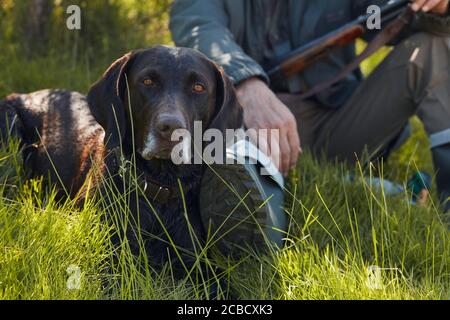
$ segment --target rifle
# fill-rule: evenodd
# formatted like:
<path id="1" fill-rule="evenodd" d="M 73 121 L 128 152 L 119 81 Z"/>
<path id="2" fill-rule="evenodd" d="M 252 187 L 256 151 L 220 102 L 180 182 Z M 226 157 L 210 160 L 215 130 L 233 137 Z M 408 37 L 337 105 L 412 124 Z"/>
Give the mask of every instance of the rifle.
<path id="1" fill-rule="evenodd" d="M 369 31 L 367 27 L 367 21 L 372 15 L 368 14 L 361 16 L 355 20 L 291 52 L 285 56 L 270 62 L 263 66 L 268 76 L 273 80 L 277 79 L 281 76 L 288 78 L 304 70 L 308 67 L 328 56 L 332 52 L 336 50 L 352 43 Z M 348 74 L 359 66 L 361 62 L 372 54 L 379 48 L 385 45 L 395 37 L 412 18 L 412 11 L 409 7 L 411 0 L 391 0 L 389 3 L 381 8 L 381 21 L 382 25 L 389 24 L 372 42 L 361 55 L 341 72 L 337 77 L 310 90 L 307 94 L 308 97 L 316 94 L 344 78 Z"/>

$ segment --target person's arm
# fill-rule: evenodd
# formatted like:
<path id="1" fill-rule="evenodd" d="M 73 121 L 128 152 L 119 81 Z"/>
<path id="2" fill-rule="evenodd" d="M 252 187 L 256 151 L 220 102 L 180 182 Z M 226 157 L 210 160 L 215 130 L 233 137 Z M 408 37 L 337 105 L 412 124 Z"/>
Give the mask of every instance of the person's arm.
<path id="1" fill-rule="evenodd" d="M 302 151 L 300 144 L 300 138 L 298 132 L 297 121 L 302 119 L 296 119 L 287 106 L 283 104 L 275 94 L 267 85 L 267 84 L 258 78 L 251 78 L 242 82 L 237 88 L 237 95 L 240 102 L 244 109 L 244 120 L 247 127 L 255 129 L 277 129 L 279 134 L 279 140 L 277 144 L 272 144 L 272 139 L 269 132 L 268 141 L 259 141 L 259 147 L 262 151 L 271 156 L 275 164 L 286 177 L 291 169 L 295 168 L 299 155 Z"/>
<path id="2" fill-rule="evenodd" d="M 244 52 L 236 42 L 233 35 L 228 28 L 228 24 L 229 20 L 222 0 L 174 0 L 171 11 L 170 28 L 174 42 L 177 46 L 193 48 L 203 53 L 218 64 L 222 66 L 235 85 L 248 78 L 257 77 L 262 79 L 268 83 L 268 78 L 262 67 Z"/>
<path id="3" fill-rule="evenodd" d="M 296 165 L 301 148 L 297 128 L 297 122 L 290 110 L 278 99 L 268 86 L 269 80 L 262 67 L 247 55 L 236 42 L 233 35 L 228 28 L 229 19 L 222 0 L 175 0 L 171 12 L 170 27 L 174 41 L 177 45 L 196 49 L 205 54 L 214 61 L 223 67 L 236 86 L 238 99 L 244 109 L 244 121 L 247 128 L 252 129 L 279 129 L 279 144 L 272 146 L 270 137 L 266 142 L 260 141 L 259 147 L 266 153 L 271 155 L 275 163 L 283 174 L 287 175 L 290 169 Z"/>

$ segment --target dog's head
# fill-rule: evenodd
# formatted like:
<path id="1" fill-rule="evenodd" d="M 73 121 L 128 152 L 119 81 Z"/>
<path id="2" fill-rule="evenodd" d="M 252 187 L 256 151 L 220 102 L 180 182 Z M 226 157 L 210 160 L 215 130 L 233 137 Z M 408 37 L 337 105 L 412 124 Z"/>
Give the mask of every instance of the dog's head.
<path id="1" fill-rule="evenodd" d="M 194 122 L 201 121 L 203 129 L 215 128 L 223 132 L 227 129 L 239 129 L 242 125 L 242 109 L 237 101 L 233 86 L 221 68 L 201 54 L 191 49 L 159 46 L 132 52 L 117 60 L 105 73 L 99 81 L 92 86 L 88 94 L 88 102 L 94 117 L 105 130 L 105 143 L 108 149 L 117 148 L 123 139 L 133 136 L 136 151 L 146 160 L 157 159 L 170 159 L 172 149 L 177 142 L 171 141 L 172 133 L 178 129 L 185 129 L 193 134 Z"/>

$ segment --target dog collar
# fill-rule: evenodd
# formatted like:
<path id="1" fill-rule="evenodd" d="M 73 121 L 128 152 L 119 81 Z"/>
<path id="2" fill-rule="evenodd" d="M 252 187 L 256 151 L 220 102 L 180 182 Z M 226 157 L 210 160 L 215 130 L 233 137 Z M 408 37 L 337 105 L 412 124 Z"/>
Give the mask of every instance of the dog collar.
<path id="1" fill-rule="evenodd" d="M 162 184 L 153 180 L 147 178 L 143 176 L 140 176 L 137 178 L 139 187 L 147 198 L 148 200 L 153 201 L 161 205 L 165 205 L 171 200 L 180 199 L 182 195 L 180 189 L 175 187 L 169 187 Z M 127 171 L 126 165 L 126 161 L 120 148 L 117 147 L 111 150 L 112 155 L 113 153 L 114 164 L 119 170 L 119 174 L 122 175 Z"/>
<path id="2" fill-rule="evenodd" d="M 169 200 L 181 198 L 181 191 L 177 188 L 173 188 L 162 185 L 159 183 L 141 177 L 139 183 L 141 188 L 143 192 L 149 200 L 155 201 L 161 205 L 168 204 Z"/>

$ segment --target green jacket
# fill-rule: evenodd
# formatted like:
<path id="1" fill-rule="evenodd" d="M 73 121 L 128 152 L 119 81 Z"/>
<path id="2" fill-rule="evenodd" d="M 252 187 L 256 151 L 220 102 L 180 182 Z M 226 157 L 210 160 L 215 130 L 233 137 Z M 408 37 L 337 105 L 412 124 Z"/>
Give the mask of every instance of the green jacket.
<path id="1" fill-rule="evenodd" d="M 262 16 L 258 13 L 264 0 L 174 0 L 171 12 L 170 27 L 175 45 L 197 49 L 222 66 L 235 84 L 254 76 L 260 77 L 269 83 L 269 79 L 261 66 L 265 44 L 264 35 L 265 29 L 262 23 Z M 383 5 L 389 0 L 283 0 L 288 2 L 289 41 L 291 49 L 295 49 L 306 43 L 339 27 L 366 12 L 368 6 L 372 4 Z M 294 79 L 289 79 L 280 91 L 286 91 L 293 92 L 302 91 L 336 75 L 341 68 L 351 62 L 355 57 L 355 45 L 351 45 L 334 53 L 327 59 L 306 70 Z M 317 97 L 321 103 L 329 107 L 338 107 L 346 101 L 362 80 L 362 73 L 358 70 L 344 81 L 323 93 Z M 444 36 L 450 36 L 450 17 L 441 17 L 431 14 L 417 14 L 411 31 L 420 30 L 434 32 Z"/>

